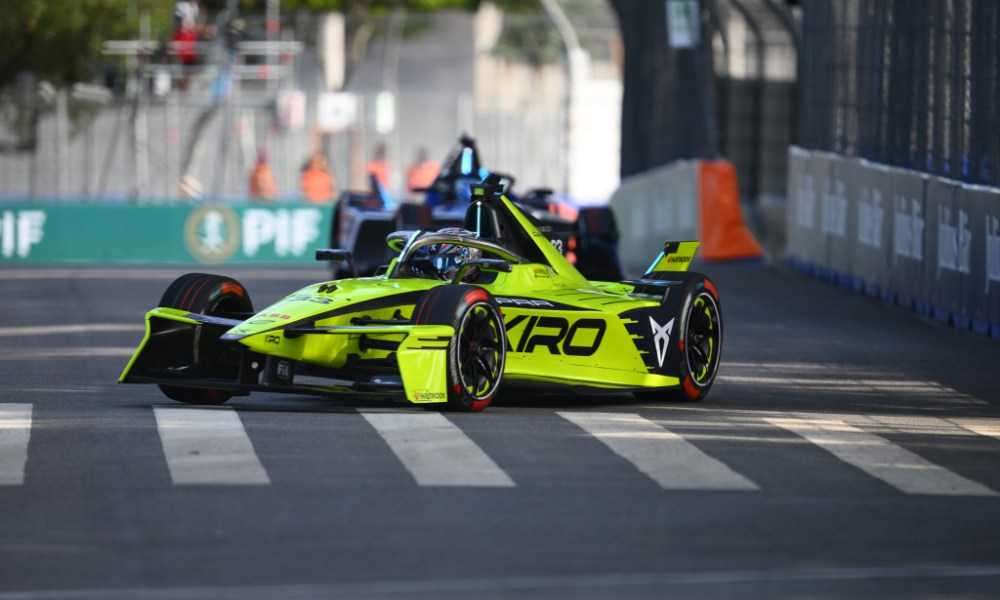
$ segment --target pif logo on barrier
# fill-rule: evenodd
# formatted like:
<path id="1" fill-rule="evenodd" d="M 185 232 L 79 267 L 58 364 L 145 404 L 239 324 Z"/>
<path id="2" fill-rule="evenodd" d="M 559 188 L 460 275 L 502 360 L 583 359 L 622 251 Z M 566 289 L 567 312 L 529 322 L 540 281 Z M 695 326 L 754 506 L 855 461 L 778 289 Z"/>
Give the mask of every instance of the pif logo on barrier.
<path id="1" fill-rule="evenodd" d="M 239 245 L 240 237 L 239 217 L 231 208 L 221 205 L 204 205 L 191 213 L 187 220 L 185 228 L 185 243 L 191 255 L 199 261 L 212 263 L 223 262 L 232 257 Z"/>
<path id="2" fill-rule="evenodd" d="M 279 257 L 290 256 L 304 256 L 309 249 L 313 248 L 320 235 L 320 223 L 322 219 L 322 212 L 315 208 L 300 208 L 298 209 L 247 209 L 243 215 L 243 252 L 248 257 L 256 256 L 262 247 L 273 244 L 274 251 Z"/>
<path id="3" fill-rule="evenodd" d="M 216 263 L 228 261 L 240 250 L 245 258 L 267 258 L 268 252 L 273 252 L 272 257 L 305 256 L 308 250 L 319 240 L 322 211 L 315 208 L 281 209 L 246 209 L 241 214 L 228 206 L 212 204 L 200 207 L 189 215 L 185 228 L 185 243 L 192 256 L 202 262 Z"/>
<path id="4" fill-rule="evenodd" d="M 46 212 L 39 210 L 23 210 L 21 211 L 5 211 L 0 214 L 0 254 L 5 258 L 11 258 L 15 256 L 19 258 L 26 258 L 30 255 L 32 247 L 42 242 L 44 235 L 44 227 L 46 220 Z"/>

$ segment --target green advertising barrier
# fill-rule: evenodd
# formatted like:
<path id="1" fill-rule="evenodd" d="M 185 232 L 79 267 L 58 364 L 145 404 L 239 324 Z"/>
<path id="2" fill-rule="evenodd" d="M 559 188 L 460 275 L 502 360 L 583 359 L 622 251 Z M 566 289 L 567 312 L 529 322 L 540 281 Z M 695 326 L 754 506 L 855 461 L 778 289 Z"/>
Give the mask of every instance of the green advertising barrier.
<path id="1" fill-rule="evenodd" d="M 262 205 L 206 202 L 195 204 L 157 204 L 137 205 L 115 204 L 0 204 L 0 266 L 69 264 L 92 265 L 137 264 L 278 264 L 312 262 L 315 248 L 328 246 L 333 207 L 295 204 Z"/>

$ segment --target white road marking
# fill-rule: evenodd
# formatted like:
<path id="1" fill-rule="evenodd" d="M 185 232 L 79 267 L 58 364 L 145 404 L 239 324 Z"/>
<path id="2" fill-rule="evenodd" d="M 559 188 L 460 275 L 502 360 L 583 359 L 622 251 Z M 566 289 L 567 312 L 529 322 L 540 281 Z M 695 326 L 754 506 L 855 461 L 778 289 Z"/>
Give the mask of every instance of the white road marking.
<path id="1" fill-rule="evenodd" d="M 270 485 L 270 479 L 254 450 L 250 440 L 237 413 L 229 408 L 177 408 L 153 407 L 163 448 L 173 482 L 178 485 Z"/>
<path id="2" fill-rule="evenodd" d="M 0 485 L 22 485 L 24 481 L 24 476 L 32 422 L 32 404 L 14 403 L 0 404 Z"/>
<path id="3" fill-rule="evenodd" d="M 54 358 L 65 359 L 77 358 L 82 359 L 91 359 L 99 357 L 130 357 L 135 353 L 136 347 L 107 347 L 77 346 L 73 347 L 28 348 L 0 350 L 0 360 L 7 361 L 16 361 L 50 359 Z"/>
<path id="4" fill-rule="evenodd" d="M 125 332 L 145 332 L 145 326 L 142 322 L 135 324 L 103 323 L 79 324 L 49 325 L 6 327 L 0 327 L 0 337 L 23 336 L 58 335 L 84 333 Z"/>
<path id="5" fill-rule="evenodd" d="M 507 487 L 516 487 L 514 481 L 460 429 L 442 415 L 431 413 L 423 414 L 362 412 L 364 417 L 382 437 L 420 486 Z"/>
<path id="6" fill-rule="evenodd" d="M 935 464 L 883 438 L 849 425 L 841 419 L 791 418 L 766 418 L 767 422 L 791 431 L 839 458 L 907 494 L 978 496 L 998 496 L 997 492 Z"/>
<path id="7" fill-rule="evenodd" d="M 627 460 L 665 489 L 736 490 L 759 490 L 758 485 L 716 459 L 706 454 L 680 436 L 651 421 L 634 414 L 609 413 L 559 412 L 560 416 L 572 422 L 604 443 L 614 452 Z"/>
<path id="8" fill-rule="evenodd" d="M 955 419 L 951 421 L 965 429 L 980 435 L 1000 439 L 1000 421 L 991 419 L 985 420 L 959 419 Z"/>

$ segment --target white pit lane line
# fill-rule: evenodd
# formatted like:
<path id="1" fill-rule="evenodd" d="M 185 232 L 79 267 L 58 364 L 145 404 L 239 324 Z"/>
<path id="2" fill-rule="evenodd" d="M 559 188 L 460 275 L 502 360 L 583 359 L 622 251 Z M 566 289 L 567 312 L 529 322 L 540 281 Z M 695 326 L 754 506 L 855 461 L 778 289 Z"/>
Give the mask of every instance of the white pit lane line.
<path id="1" fill-rule="evenodd" d="M 927 460 L 877 435 L 869 433 L 836 419 L 794 418 L 766 418 L 767 422 L 786 429 L 827 451 L 847 463 L 907 494 L 963 496 L 999 496 L 997 492 Z"/>
<path id="2" fill-rule="evenodd" d="M 753 482 L 674 433 L 653 422 L 634 414 L 611 413 L 559 412 L 558 414 L 592 435 L 657 483 L 661 488 L 671 490 L 737 490 L 756 491 L 760 488 Z"/>
<path id="3" fill-rule="evenodd" d="M 32 422 L 32 404 L 16 403 L 0 403 L 0 486 L 14 486 L 23 484 Z"/>
<path id="4" fill-rule="evenodd" d="M 487 487 L 516 487 L 515 481 L 460 429 L 441 414 L 426 414 L 362 412 L 362 416 L 372 425 L 420 486 Z"/>
<path id="5" fill-rule="evenodd" d="M 173 483 L 177 485 L 270 485 L 270 479 L 257 455 L 237 413 L 229 407 L 208 408 L 180 408 L 154 407 L 154 412 L 161 441 Z"/>

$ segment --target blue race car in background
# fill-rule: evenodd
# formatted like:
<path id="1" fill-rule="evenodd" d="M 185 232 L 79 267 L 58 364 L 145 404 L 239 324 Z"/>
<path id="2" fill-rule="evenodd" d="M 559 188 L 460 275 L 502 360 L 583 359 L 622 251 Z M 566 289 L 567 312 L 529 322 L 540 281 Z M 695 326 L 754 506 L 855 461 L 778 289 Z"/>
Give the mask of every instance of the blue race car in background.
<path id="1" fill-rule="evenodd" d="M 357 274 L 374 274 L 391 260 L 392 254 L 385 242 L 386 236 L 395 231 L 418 229 L 428 231 L 461 226 L 469 203 L 471 185 L 485 181 L 503 186 L 505 195 L 518 205 L 541 232 L 548 236 L 553 245 L 589 280 L 619 281 L 625 278 L 618 254 L 619 233 L 613 211 L 607 206 L 578 207 L 565 200 L 557 199 L 549 188 L 533 188 L 521 194 L 513 191 L 514 177 L 490 171 L 483 166 L 474 140 L 464 134 L 447 156 L 436 179 L 424 191 L 424 202 L 396 203 L 374 177 L 370 178 L 371 190 L 367 192 L 344 192 L 335 207 L 329 247 L 350 249 Z M 334 266 L 335 277 L 344 265 Z"/>

